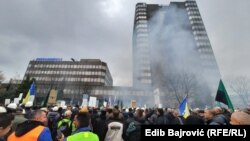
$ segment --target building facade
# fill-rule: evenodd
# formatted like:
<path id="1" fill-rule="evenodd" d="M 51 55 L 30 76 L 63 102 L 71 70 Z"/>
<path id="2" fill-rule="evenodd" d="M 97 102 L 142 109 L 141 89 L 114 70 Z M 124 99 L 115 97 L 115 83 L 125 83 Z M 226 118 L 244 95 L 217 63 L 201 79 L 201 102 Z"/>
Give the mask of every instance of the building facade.
<path id="1" fill-rule="evenodd" d="M 77 104 L 81 105 L 83 96 L 87 94 L 89 96 L 97 97 L 101 106 L 104 100 L 112 105 L 122 105 L 126 106 L 130 105 L 131 100 L 135 100 L 138 106 L 143 106 L 143 103 L 151 103 L 150 107 L 154 105 L 151 100 L 151 91 L 138 89 L 131 87 L 125 87 L 113 86 L 113 80 L 109 70 L 107 64 L 98 59 L 81 59 L 80 61 L 76 61 L 72 59 L 71 61 L 64 61 L 60 58 L 37 58 L 37 59 L 30 61 L 24 77 L 24 81 L 28 77 L 36 80 L 36 104 L 41 104 L 48 94 L 52 88 L 53 89 L 57 90 L 57 100 L 65 100 L 67 104 Z"/>
<path id="2" fill-rule="evenodd" d="M 197 103 L 193 106 L 203 107 L 205 104 L 210 105 L 209 100 L 212 94 L 217 88 L 220 76 L 219 71 L 211 45 L 204 25 L 197 5 L 195 1 L 187 1 L 185 2 L 172 2 L 168 5 L 164 5 L 140 3 L 136 4 L 134 21 L 133 44 L 133 87 L 121 87 L 113 86 L 113 81 L 106 63 L 96 59 L 83 59 L 79 61 L 62 61 L 62 59 L 57 59 L 39 58 L 30 62 L 26 72 L 24 78 L 28 77 L 35 78 L 37 82 L 37 93 L 36 97 L 42 99 L 47 95 L 51 88 L 57 89 L 59 98 L 76 103 L 80 104 L 84 93 L 90 96 L 95 96 L 102 100 L 112 99 L 113 103 L 116 103 L 118 99 L 122 99 L 125 106 L 132 100 L 136 100 L 139 106 L 146 104 L 150 106 L 160 103 L 165 107 L 178 107 L 184 96 L 189 96 L 192 103 Z"/>
<path id="3" fill-rule="evenodd" d="M 25 73 L 24 80 L 28 77 L 33 78 L 36 80 L 37 93 L 36 98 L 44 98 L 51 89 L 55 89 L 58 90 L 58 98 L 75 99 L 82 99 L 82 94 L 88 93 L 89 87 L 98 86 L 113 86 L 113 80 L 108 67 L 106 63 L 98 59 L 81 59 L 80 61 L 76 61 L 73 59 L 70 61 L 64 61 L 59 58 L 37 58 L 37 59 L 30 61 L 27 69 Z"/>
<path id="4" fill-rule="evenodd" d="M 196 1 L 191 1 L 179 2 L 172 2 L 168 5 L 149 4 L 143 3 L 137 3 L 135 10 L 133 41 L 133 86 L 143 88 L 152 87 L 151 89 L 160 88 L 161 91 L 164 91 L 165 95 L 173 95 L 166 99 L 177 99 L 176 102 L 181 100 L 184 95 L 203 93 L 202 95 L 208 97 L 216 91 L 219 81 L 220 75 L 219 70 L 206 30 L 197 5 Z M 181 89 L 183 89 L 181 93 L 176 91 Z M 199 84 L 193 84 L 195 83 L 201 83 Z"/>

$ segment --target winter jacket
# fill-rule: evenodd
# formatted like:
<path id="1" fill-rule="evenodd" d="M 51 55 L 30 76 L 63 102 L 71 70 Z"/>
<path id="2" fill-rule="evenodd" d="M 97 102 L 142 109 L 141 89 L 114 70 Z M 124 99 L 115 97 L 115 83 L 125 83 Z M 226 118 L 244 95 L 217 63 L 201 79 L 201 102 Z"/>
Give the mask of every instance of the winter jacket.
<path id="1" fill-rule="evenodd" d="M 84 128 L 80 128 L 76 130 L 73 134 L 73 135 L 70 136 L 63 140 L 66 141 L 99 141 L 99 140 L 98 136 L 94 133 L 92 133 L 89 127 L 82 127 Z"/>
<path id="2" fill-rule="evenodd" d="M 43 124 L 41 122 L 33 120 L 28 120 L 18 125 L 15 131 L 8 137 L 8 141 L 52 141 L 51 133 L 50 132 L 49 128 L 43 126 Z"/>

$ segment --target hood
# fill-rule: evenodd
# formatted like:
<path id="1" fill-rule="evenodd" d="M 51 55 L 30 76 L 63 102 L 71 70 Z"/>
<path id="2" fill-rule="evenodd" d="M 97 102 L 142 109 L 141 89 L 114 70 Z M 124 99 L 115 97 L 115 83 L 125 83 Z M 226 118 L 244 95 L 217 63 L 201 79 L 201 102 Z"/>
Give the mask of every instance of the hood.
<path id="1" fill-rule="evenodd" d="M 145 119 L 142 117 L 135 117 L 135 120 L 143 124 L 144 122 L 145 124 Z"/>
<path id="2" fill-rule="evenodd" d="M 42 122 L 37 121 L 33 120 L 28 120 L 18 125 L 15 131 L 15 135 L 18 137 L 20 137 L 27 133 L 38 126 L 41 125 L 43 126 Z"/>

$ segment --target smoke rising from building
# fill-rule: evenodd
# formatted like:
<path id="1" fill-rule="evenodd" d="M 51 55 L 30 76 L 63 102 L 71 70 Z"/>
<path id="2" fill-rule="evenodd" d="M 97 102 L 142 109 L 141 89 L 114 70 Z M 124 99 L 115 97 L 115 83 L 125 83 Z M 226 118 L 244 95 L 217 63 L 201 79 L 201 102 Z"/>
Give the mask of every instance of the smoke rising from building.
<path id="1" fill-rule="evenodd" d="M 213 103 L 212 93 L 215 91 L 215 87 L 219 81 L 219 75 L 216 61 L 203 24 L 197 6 L 195 2 L 172 2 L 169 6 L 153 5 L 147 5 L 143 3 L 137 5 L 135 21 L 136 25 L 135 26 L 134 60 L 137 73 L 134 73 L 134 78 L 144 79 L 147 77 L 139 76 L 147 71 L 143 69 L 144 64 L 140 65 L 141 60 L 145 61 L 150 61 L 151 79 L 151 89 L 159 88 L 161 92 L 161 102 L 168 106 L 181 104 L 180 103 L 186 95 L 189 97 L 189 101 L 192 106 L 199 107 L 205 107 L 205 105 L 212 105 Z M 141 35 L 147 37 L 143 43 L 140 42 Z M 149 58 L 144 58 L 139 56 L 147 55 L 147 50 L 149 50 Z M 146 30 L 141 30 L 137 28 L 146 27 Z M 141 46 L 144 47 L 144 52 L 142 51 Z M 202 33 L 197 35 L 196 32 Z M 137 61 L 136 58 L 140 58 Z M 139 85 L 135 85 L 136 88 Z M 145 88 L 148 85 L 144 85 Z"/>

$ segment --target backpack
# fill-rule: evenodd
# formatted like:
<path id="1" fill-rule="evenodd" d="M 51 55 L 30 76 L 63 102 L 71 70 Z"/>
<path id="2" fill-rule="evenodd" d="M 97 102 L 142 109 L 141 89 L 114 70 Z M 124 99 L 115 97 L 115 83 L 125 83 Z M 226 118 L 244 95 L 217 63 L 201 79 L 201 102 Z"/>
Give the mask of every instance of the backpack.
<path id="1" fill-rule="evenodd" d="M 51 135 L 54 140 L 56 139 L 57 131 L 57 121 L 60 120 L 60 115 L 56 112 L 49 112 L 47 116 L 48 120 L 48 126 L 51 132 Z"/>
<path id="2" fill-rule="evenodd" d="M 140 126 L 141 124 L 137 121 L 131 121 L 128 125 L 128 126 L 126 130 L 126 135 L 128 136 L 133 132 L 140 130 Z"/>
<path id="3" fill-rule="evenodd" d="M 71 135 L 72 131 L 72 122 L 68 119 L 62 119 L 62 120 L 58 122 L 58 128 L 64 135 L 66 137 L 70 135 Z M 61 125 L 60 123 L 61 121 Z"/>

